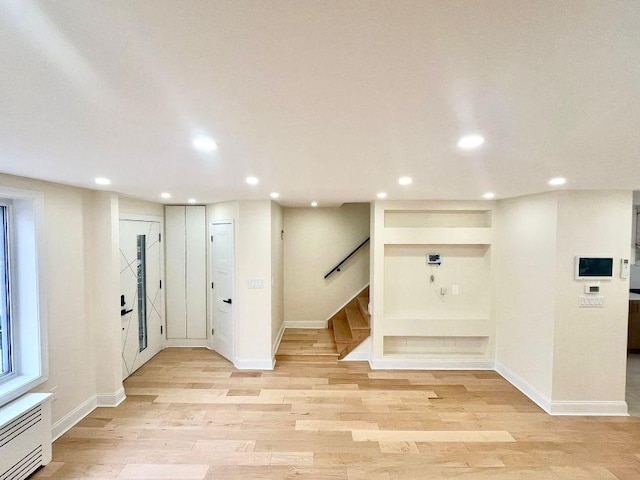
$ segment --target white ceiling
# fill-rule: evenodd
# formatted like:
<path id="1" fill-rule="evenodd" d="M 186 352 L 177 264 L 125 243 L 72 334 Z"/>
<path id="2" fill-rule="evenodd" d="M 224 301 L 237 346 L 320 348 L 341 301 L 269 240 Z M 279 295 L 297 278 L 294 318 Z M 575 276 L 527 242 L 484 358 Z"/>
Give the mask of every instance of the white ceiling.
<path id="1" fill-rule="evenodd" d="M 0 171 L 91 188 L 96 176 L 110 177 L 114 191 L 159 202 L 160 191 L 172 192 L 175 204 L 193 196 L 203 203 L 235 199 L 268 199 L 270 191 L 280 191 L 284 205 L 302 205 L 316 199 L 321 205 L 373 200 L 378 191 L 387 191 L 390 199 L 476 199 L 489 190 L 501 198 L 549 190 L 547 179 L 565 175 L 570 189 L 640 189 L 640 3 L 636 1 L 448 1 L 228 0 L 220 1 L 156 0 L 54 1 L 4 0 L 0 1 Z M 487 139 L 483 149 L 463 154 L 454 146 L 461 134 L 480 131 Z M 198 154 L 191 146 L 193 136 L 201 132 L 213 136 L 220 146 L 215 154 Z M 400 187 L 396 179 L 404 174 L 414 177 L 413 186 Z M 251 188 L 243 180 L 249 175 L 259 176 L 260 184 Z"/>

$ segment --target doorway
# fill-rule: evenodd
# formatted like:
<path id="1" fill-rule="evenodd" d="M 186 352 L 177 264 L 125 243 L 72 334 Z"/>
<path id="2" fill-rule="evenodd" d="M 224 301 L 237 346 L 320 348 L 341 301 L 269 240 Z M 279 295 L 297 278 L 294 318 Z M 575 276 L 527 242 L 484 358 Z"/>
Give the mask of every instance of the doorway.
<path id="1" fill-rule="evenodd" d="M 121 312 L 122 342 L 122 378 L 126 378 L 160 351 L 163 347 L 164 327 L 164 304 L 161 281 L 162 277 L 161 219 L 148 220 L 121 218 L 119 244 L 120 254 Z"/>
<path id="2" fill-rule="evenodd" d="M 234 227 L 232 222 L 218 222 L 210 224 L 211 242 L 210 258 L 211 262 L 211 303 L 212 349 L 230 361 L 234 361 L 234 340 L 233 301 L 234 249 Z"/>

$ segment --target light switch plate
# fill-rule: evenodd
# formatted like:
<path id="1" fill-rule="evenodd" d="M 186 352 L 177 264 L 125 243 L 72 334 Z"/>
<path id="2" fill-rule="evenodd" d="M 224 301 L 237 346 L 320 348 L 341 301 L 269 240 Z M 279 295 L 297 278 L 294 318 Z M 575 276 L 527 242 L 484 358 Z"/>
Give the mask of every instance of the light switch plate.
<path id="1" fill-rule="evenodd" d="M 247 283 L 247 287 L 250 289 L 260 289 L 264 288 L 264 280 L 262 279 L 249 279 Z"/>
<path id="2" fill-rule="evenodd" d="M 604 296 L 579 296 L 579 308 L 604 308 Z"/>

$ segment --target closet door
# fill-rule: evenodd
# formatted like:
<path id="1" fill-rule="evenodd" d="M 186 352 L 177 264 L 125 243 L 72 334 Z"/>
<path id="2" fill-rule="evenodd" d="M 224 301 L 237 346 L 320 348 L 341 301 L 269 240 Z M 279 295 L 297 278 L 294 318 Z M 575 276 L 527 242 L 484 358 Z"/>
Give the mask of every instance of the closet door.
<path id="1" fill-rule="evenodd" d="M 187 339 L 186 272 L 186 248 L 185 239 L 186 217 L 186 207 L 182 206 L 165 206 L 166 266 L 165 270 L 166 286 L 165 292 L 166 298 L 167 339 Z"/>
<path id="2" fill-rule="evenodd" d="M 206 294 L 207 296 L 206 271 L 206 214 L 204 206 L 186 207 L 186 299 L 186 338 L 191 339 L 207 339 L 207 334 Z"/>

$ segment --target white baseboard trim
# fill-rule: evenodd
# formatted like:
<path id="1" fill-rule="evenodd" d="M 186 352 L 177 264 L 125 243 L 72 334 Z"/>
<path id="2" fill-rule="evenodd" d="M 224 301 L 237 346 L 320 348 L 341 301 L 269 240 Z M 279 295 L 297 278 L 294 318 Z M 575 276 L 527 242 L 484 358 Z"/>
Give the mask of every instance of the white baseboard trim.
<path id="1" fill-rule="evenodd" d="M 362 351 L 358 352 L 354 351 L 350 353 L 346 356 L 346 357 L 338 361 L 341 361 L 339 362 L 361 361 L 365 361 L 369 362 L 370 360 L 370 353 L 368 352 Z"/>
<path id="2" fill-rule="evenodd" d="M 125 390 L 122 386 L 114 393 L 99 393 L 96 395 L 97 405 L 99 407 L 116 407 L 122 403 L 126 398 Z"/>
<path id="3" fill-rule="evenodd" d="M 285 328 L 285 323 L 283 322 L 277 336 L 273 346 L 272 354 L 275 358 L 275 355 L 280 345 L 286 326 Z"/>
<path id="4" fill-rule="evenodd" d="M 326 321 L 288 321 L 284 322 L 284 328 L 312 329 L 326 329 L 328 324 L 328 320 Z"/>
<path id="5" fill-rule="evenodd" d="M 625 401 L 553 401 L 501 363 L 496 361 L 495 366 L 495 370 L 513 385 L 547 413 L 554 416 L 628 416 L 628 407 Z"/>
<path id="6" fill-rule="evenodd" d="M 237 359 L 232 363 L 234 363 L 234 367 L 240 370 L 273 370 L 275 367 L 275 358 L 264 358 L 262 359 Z"/>
<path id="7" fill-rule="evenodd" d="M 495 371 L 501 375 L 514 386 L 546 412 L 552 415 L 551 400 L 536 388 L 525 381 L 514 372 L 499 362 L 495 362 Z"/>
<path id="8" fill-rule="evenodd" d="M 628 409 L 626 401 L 552 401 L 550 414 L 556 416 L 628 416 Z"/>
<path id="9" fill-rule="evenodd" d="M 429 359 L 393 358 L 371 358 L 370 363 L 372 369 L 381 369 L 394 370 L 398 369 L 405 370 L 494 370 L 494 362 L 483 360 L 451 360 Z"/>
<path id="10" fill-rule="evenodd" d="M 210 349 L 209 340 L 207 339 L 170 339 L 166 341 L 165 348 L 205 348 Z"/>
<path id="11" fill-rule="evenodd" d="M 90 413 L 97 407 L 97 395 L 93 395 L 82 403 L 72 411 L 56 422 L 51 426 L 52 441 L 56 440 L 70 429 Z"/>

